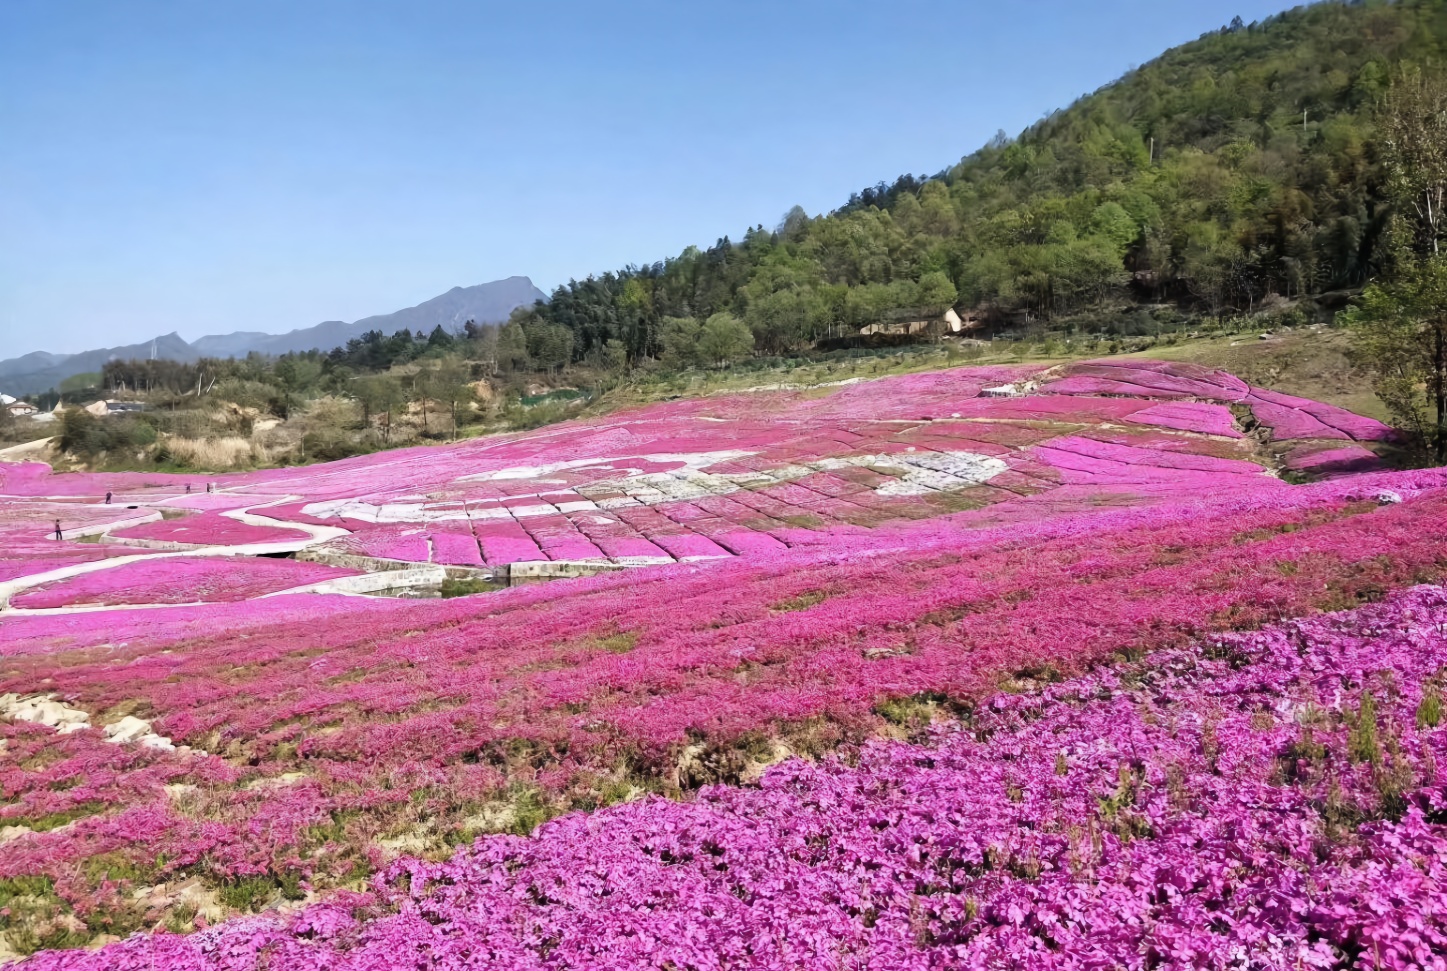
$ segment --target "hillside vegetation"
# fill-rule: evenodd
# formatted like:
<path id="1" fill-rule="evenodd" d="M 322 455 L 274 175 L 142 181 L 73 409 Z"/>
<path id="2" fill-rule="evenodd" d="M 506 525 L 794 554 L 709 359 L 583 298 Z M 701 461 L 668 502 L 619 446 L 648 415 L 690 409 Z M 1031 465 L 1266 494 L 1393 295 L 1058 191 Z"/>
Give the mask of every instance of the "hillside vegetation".
<path id="1" fill-rule="evenodd" d="M 1238 314 L 1281 300 L 1358 287 L 1392 262 L 1385 236 L 1389 206 L 1374 142 L 1373 113 L 1394 75 L 1407 65 L 1441 62 L 1447 35 L 1447 8 L 1438 0 L 1398 3 L 1321 3 L 1249 25 L 1238 23 L 1168 53 L 1011 139 L 1002 133 L 980 150 L 931 177 L 904 176 L 859 192 L 834 213 L 812 219 L 796 207 L 772 230 L 759 226 L 705 249 L 568 283 L 517 321 L 529 333 L 566 330 L 574 361 L 603 353 L 615 340 L 634 362 L 666 353 L 683 320 L 706 321 L 721 313 L 745 322 L 760 350 L 774 354 L 888 318 L 937 313 L 952 304 L 998 326 L 1028 329 L 1065 327 L 1149 333 L 1179 313 Z"/>

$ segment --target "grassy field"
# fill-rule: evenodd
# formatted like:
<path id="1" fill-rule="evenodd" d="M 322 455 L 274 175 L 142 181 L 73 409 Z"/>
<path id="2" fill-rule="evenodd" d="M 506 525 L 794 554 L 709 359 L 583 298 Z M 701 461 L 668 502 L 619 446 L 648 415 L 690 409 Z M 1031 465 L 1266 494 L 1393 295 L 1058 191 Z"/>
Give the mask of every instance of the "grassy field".
<path id="1" fill-rule="evenodd" d="M 1388 421 L 1389 417 L 1366 377 L 1352 367 L 1347 357 L 1349 339 L 1345 331 L 1322 328 L 1293 331 L 1263 339 L 1250 335 L 1196 339 L 1173 345 L 1162 345 L 1127 356 L 1189 362 L 1227 371 L 1256 386 L 1326 402 L 1378 420 Z"/>
<path id="2" fill-rule="evenodd" d="M 864 356 L 762 368 L 739 368 L 634 379 L 598 397 L 586 411 L 591 416 L 625 407 L 668 399 L 778 387 L 817 388 L 822 392 L 837 382 L 961 366 L 1031 363 L 1049 365 L 1113 356 L 1183 361 L 1230 372 L 1253 385 L 1341 406 L 1357 413 L 1385 421 L 1389 418 L 1366 378 L 1352 367 L 1347 357 L 1349 338 L 1344 331 L 1321 327 L 1278 332 L 1250 331 L 1226 335 L 1157 340 L 1089 341 L 1040 344 L 1000 341 L 971 346 L 918 346 Z"/>

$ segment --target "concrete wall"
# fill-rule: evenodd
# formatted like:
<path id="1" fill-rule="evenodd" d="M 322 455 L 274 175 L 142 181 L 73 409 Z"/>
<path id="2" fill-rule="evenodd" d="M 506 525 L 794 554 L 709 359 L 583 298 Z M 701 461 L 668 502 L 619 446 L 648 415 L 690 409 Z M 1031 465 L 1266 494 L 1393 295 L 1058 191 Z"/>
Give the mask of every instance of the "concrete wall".
<path id="1" fill-rule="evenodd" d="M 626 569 L 623 564 L 583 561 L 532 561 L 508 564 L 498 568 L 498 579 L 512 586 L 561 579 L 591 576 Z"/>
<path id="2" fill-rule="evenodd" d="M 434 567 L 443 570 L 446 578 L 457 579 L 475 579 L 490 580 L 497 579 L 497 568 L 489 567 L 478 568 L 470 567 L 420 563 L 354 554 L 347 554 L 308 550 L 297 552 L 296 559 L 372 573 L 411 570 L 428 567 Z"/>

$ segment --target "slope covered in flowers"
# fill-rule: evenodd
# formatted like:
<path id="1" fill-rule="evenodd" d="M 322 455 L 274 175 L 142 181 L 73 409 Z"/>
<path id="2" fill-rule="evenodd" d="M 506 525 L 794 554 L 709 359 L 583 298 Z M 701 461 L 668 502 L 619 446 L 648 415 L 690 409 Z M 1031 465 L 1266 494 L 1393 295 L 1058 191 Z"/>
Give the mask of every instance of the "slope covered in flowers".
<path id="1" fill-rule="evenodd" d="M 1443 662 L 1447 657 L 1447 590 L 1426 586 L 1355 611 L 1207 640 L 1116 669 L 1019 694 L 997 694 L 960 722 L 937 726 L 916 744 L 872 743 L 854 760 L 789 761 L 766 774 L 758 788 L 710 787 L 686 804 L 654 798 L 544 824 L 531 838 L 486 837 L 442 863 L 401 860 L 378 875 L 375 897 L 313 907 L 294 917 L 241 920 L 188 937 L 139 937 L 89 956 L 40 956 L 28 971 L 427 967 L 436 968 L 1099 968 L 1104 967 L 1441 968 L 1447 945 L 1447 728 L 1442 725 Z"/>
<path id="2" fill-rule="evenodd" d="M 1287 469 L 1311 477 L 1378 468 L 1371 446 L 1390 437 L 1382 425 L 1336 408 L 1247 386 L 1232 376 L 1180 363 L 1092 362 L 1044 372 L 1040 367 L 967 368 L 845 385 L 826 394 L 781 391 L 672 402 L 609 417 L 443 447 L 399 450 L 321 466 L 217 477 L 205 493 L 197 477 L 144 474 L 48 476 L 40 466 L 0 468 L 0 495 L 35 518 L 27 544 L 42 544 L 55 517 L 69 530 L 86 522 L 103 494 L 144 511 L 162 505 L 191 515 L 115 529 L 116 540 L 195 545 L 237 544 L 298 536 L 288 523 L 335 526 L 347 532 L 312 552 L 491 569 L 521 562 L 602 562 L 632 566 L 775 554 L 865 528 L 1004 505 L 1047 492 L 1077 502 L 1081 486 L 1119 501 L 1281 486 L 1266 472 Z"/>
<path id="3" fill-rule="evenodd" d="M 965 369 L 846 386 L 823 395 L 776 393 L 676 402 L 533 433 L 214 480 L 212 492 L 166 476 L 49 476 L 43 468 L 0 466 L 0 539 L 18 549 L 74 550 L 85 575 L 23 574 L 0 618 L 0 695 L 45 696 L 88 714 L 91 728 L 62 733 L 40 723 L 0 720 L 0 930 L 17 950 L 67 947 L 164 923 L 176 928 L 366 882 L 398 858 L 441 859 L 484 832 L 527 832 L 548 816 L 661 794 L 687 800 L 708 784 L 745 785 L 790 754 L 817 760 L 880 736 L 918 735 L 933 720 L 960 720 L 1001 690 L 1027 691 L 1226 633 L 1356 605 L 1447 576 L 1447 472 L 1374 472 L 1381 427 L 1327 406 L 1287 405 L 1218 372 L 1140 361 L 1102 386 L 1098 363 L 1063 369 Z M 313 564 L 183 553 L 110 567 L 96 558 L 146 549 L 44 539 L 51 515 L 116 516 L 86 489 L 111 491 L 129 515 L 188 510 L 145 531 L 201 522 L 244 543 L 295 529 L 281 549 L 489 569 L 516 562 L 607 560 L 636 570 L 439 602 L 283 593 Z M 176 750 L 116 744 L 105 732 L 126 718 L 142 718 Z M 684 811 L 651 801 L 598 820 Z M 1263 403 L 1309 415 L 1331 434 L 1276 412 L 1268 426 Z M 303 946 L 266 922 L 270 948 Z M 825 781 L 836 771 L 793 764 L 788 772 Z M 674 933 L 640 915 L 633 925 L 643 936 Z M 149 610 L 96 610 L 97 602 Z M 451 912 L 435 926 L 464 927 Z"/>

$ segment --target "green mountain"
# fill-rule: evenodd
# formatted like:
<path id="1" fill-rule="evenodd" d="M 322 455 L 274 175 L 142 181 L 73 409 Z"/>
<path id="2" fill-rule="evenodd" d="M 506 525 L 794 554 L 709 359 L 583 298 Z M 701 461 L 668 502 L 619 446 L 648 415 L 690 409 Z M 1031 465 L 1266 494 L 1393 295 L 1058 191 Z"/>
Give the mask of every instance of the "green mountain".
<path id="1" fill-rule="evenodd" d="M 1447 53 L 1447 0 L 1402 0 L 1398 2 L 1320 2 L 1250 25 L 1239 22 L 1175 49 L 1011 138 L 1004 135 L 932 177 L 907 176 L 863 190 L 829 215 L 812 218 L 796 208 L 773 231 L 760 226 L 704 250 L 690 248 L 670 259 L 571 282 L 518 319 L 530 346 L 569 347 L 574 360 L 626 353 L 634 360 L 661 354 L 674 334 L 700 334 L 700 321 L 724 312 L 745 322 L 762 352 L 785 352 L 877 322 L 956 308 L 983 321 L 1022 327 L 1127 327 L 1142 305 L 1168 304 L 1188 313 L 1249 312 L 1271 297 L 1296 298 L 1361 286 L 1387 263 L 1384 235 L 1389 213 L 1373 141 L 1373 111 L 1395 73 L 1405 66 L 1442 64 Z"/>

